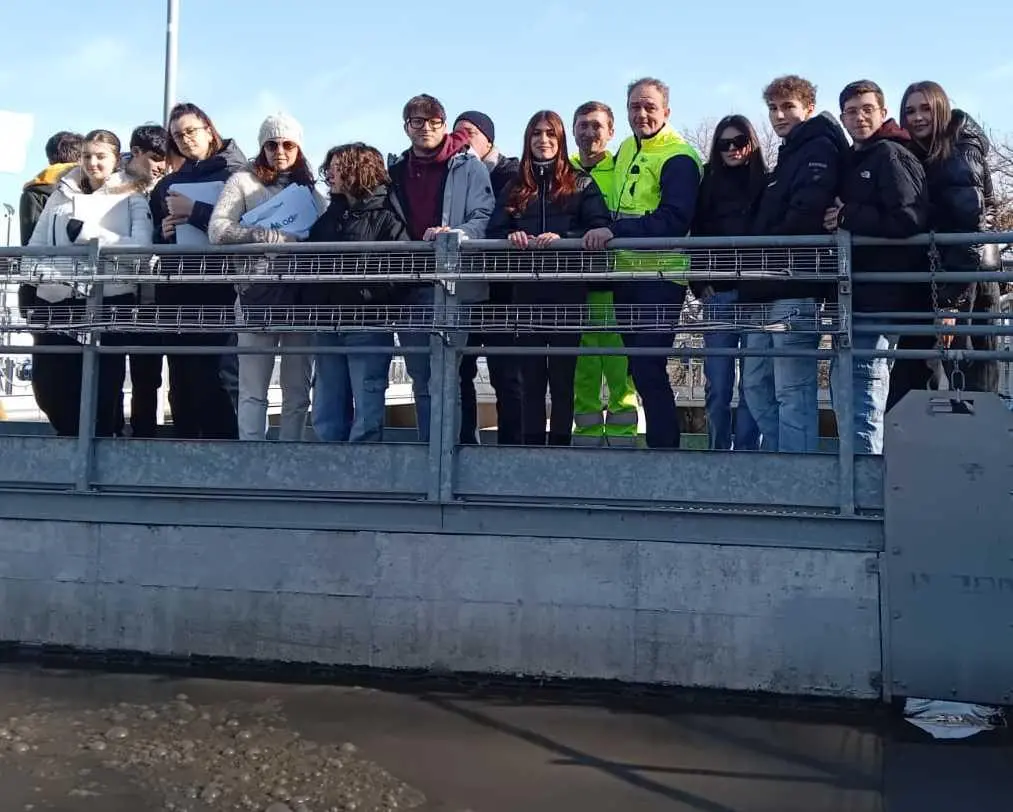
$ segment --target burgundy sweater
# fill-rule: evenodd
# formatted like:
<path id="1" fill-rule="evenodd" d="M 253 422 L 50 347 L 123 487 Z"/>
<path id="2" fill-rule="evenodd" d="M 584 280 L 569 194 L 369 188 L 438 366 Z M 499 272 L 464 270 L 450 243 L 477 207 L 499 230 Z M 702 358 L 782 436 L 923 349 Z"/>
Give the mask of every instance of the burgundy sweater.
<path id="1" fill-rule="evenodd" d="M 409 151 L 404 188 L 408 231 L 411 240 L 421 240 L 427 228 L 442 226 L 442 195 L 449 159 L 469 143 L 468 133 L 459 130 L 449 133 L 437 153 L 430 157 L 420 157 Z"/>

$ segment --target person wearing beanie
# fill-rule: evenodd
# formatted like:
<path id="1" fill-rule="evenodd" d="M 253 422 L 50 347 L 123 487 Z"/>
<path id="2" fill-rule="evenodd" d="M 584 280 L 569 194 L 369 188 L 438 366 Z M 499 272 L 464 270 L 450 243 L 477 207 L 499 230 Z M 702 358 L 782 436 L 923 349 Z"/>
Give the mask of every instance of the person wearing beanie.
<path id="1" fill-rule="evenodd" d="M 486 358 L 490 382 L 496 395 L 497 429 L 497 443 L 507 445 L 521 445 L 521 388 L 519 359 L 504 355 L 493 355 Z M 458 115 L 453 128 L 468 133 L 472 151 L 482 160 L 489 172 L 494 194 L 498 199 L 509 182 L 516 178 L 520 165 L 519 159 L 503 156 L 495 145 L 495 126 L 490 116 L 470 109 Z M 478 419 L 477 396 L 474 382 L 478 371 L 478 355 L 464 355 L 461 360 L 459 372 L 460 382 L 461 420 L 459 438 L 461 444 L 475 444 L 478 440 Z M 468 346 L 505 346 L 512 343 L 512 336 L 504 333 L 469 333 Z M 512 292 L 511 283 L 490 282 L 488 304 L 510 304 Z"/>
<path id="2" fill-rule="evenodd" d="M 226 182 L 209 221 L 208 234 L 213 244 L 235 244 L 252 243 L 275 244 L 305 239 L 305 235 L 288 233 L 280 228 L 244 225 L 241 218 L 294 183 L 310 189 L 318 215 L 325 209 L 323 198 L 315 191 L 315 176 L 302 150 L 303 132 L 301 125 L 288 114 L 276 114 L 266 118 L 259 129 L 259 152 L 249 167 L 236 173 Z M 268 392 L 276 356 L 242 354 L 239 363 L 238 429 L 240 440 L 265 440 L 267 425 Z M 285 354 L 281 361 L 282 412 L 279 439 L 286 441 L 304 440 L 310 403 L 312 360 L 310 354 Z M 290 307 L 297 302 L 297 286 L 293 284 L 239 284 L 239 300 L 246 323 L 257 323 L 273 309 Z M 239 333 L 238 346 L 260 348 L 309 346 L 309 337 L 303 333 Z M 266 258 L 251 268 L 245 265 L 244 272 L 279 273 L 279 267 Z"/>
<path id="3" fill-rule="evenodd" d="M 405 215 L 411 240 L 434 240 L 439 233 L 454 231 L 469 239 L 483 239 L 495 202 L 488 170 L 480 159 L 469 148 L 470 137 L 462 128 L 448 133 L 446 110 L 437 98 L 424 94 L 411 98 L 403 108 L 402 115 L 404 130 L 412 146 L 390 162 L 391 193 Z M 430 390 L 430 355 L 411 353 L 404 359 L 412 383 L 419 440 L 428 443 L 430 432 L 431 396 Z M 427 285 L 403 285 L 397 295 L 397 305 L 430 306 L 433 302 L 434 287 Z M 488 296 L 488 286 L 483 282 L 462 282 L 456 285 L 457 299 L 464 304 L 485 301 Z M 430 335 L 423 331 L 398 331 L 401 347 L 429 347 Z"/>

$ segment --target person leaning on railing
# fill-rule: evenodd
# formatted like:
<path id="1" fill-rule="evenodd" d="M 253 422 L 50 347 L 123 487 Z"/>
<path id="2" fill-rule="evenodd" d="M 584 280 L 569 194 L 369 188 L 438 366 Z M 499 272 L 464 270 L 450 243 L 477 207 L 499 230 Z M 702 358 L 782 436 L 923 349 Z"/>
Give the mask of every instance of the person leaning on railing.
<path id="1" fill-rule="evenodd" d="M 775 167 L 757 205 L 752 231 L 758 235 L 824 235 L 825 211 L 835 203 L 841 166 L 850 146 L 841 127 L 830 113 L 816 114 L 816 89 L 812 83 L 796 75 L 777 78 L 763 90 L 770 123 L 782 142 Z M 778 355 L 745 357 L 743 365 L 747 403 L 761 431 L 761 450 L 801 453 L 819 450 L 818 359 L 814 356 Z M 740 302 L 755 305 L 756 326 L 785 325 L 782 331 L 759 329 L 747 333 L 748 349 L 816 351 L 820 338 L 816 320 L 820 301 L 832 291 L 827 283 L 794 277 L 792 252 L 784 251 L 783 279 L 749 279 L 740 283 Z"/>
<path id="2" fill-rule="evenodd" d="M 332 325 L 333 331 L 317 333 L 314 339 L 318 347 L 362 347 L 378 351 L 343 354 L 319 353 L 315 358 L 312 417 L 315 434 L 320 441 L 382 442 L 386 407 L 385 400 L 394 345 L 393 331 L 381 329 L 384 321 L 383 309 L 396 300 L 396 285 L 385 281 L 368 282 L 369 273 L 386 270 L 385 253 L 373 257 L 355 258 L 355 271 L 366 269 L 362 281 L 311 283 L 301 286 L 300 304 L 314 308 L 320 326 Z M 328 152 L 321 170 L 330 188 L 330 204 L 310 230 L 308 242 L 380 242 L 409 240 L 405 218 L 398 202 L 389 192 L 389 179 L 381 152 L 360 142 L 334 147 Z M 317 260 L 320 273 L 324 278 L 330 269 L 343 270 L 342 254 L 336 254 L 333 267 L 326 256 Z M 347 321 L 359 329 L 341 329 Z"/>
<path id="3" fill-rule="evenodd" d="M 753 209 L 766 184 L 767 169 L 759 139 L 751 122 L 744 115 L 732 114 L 719 121 L 713 133 L 707 164 L 705 165 L 691 233 L 695 236 L 740 236 L 751 232 Z M 731 405 L 735 389 L 737 367 L 745 367 L 733 356 L 704 356 L 705 393 L 709 446 L 713 450 L 757 450 L 759 443 L 759 428 L 748 407 L 744 391 L 744 375 L 740 374 L 738 404 L 733 416 Z M 690 281 L 691 292 L 703 303 L 703 317 L 706 322 L 735 324 L 739 294 L 737 280 L 700 280 Z M 735 349 L 746 346 L 746 335 L 738 329 L 706 331 L 703 336 L 705 348 Z M 717 253 L 712 260 L 714 270 L 735 270 L 737 264 L 735 256 Z"/>
<path id="4" fill-rule="evenodd" d="M 325 203 L 316 191 L 314 174 L 302 150 L 303 132 L 301 125 L 291 116 L 279 114 L 266 117 L 258 134 L 259 152 L 249 167 L 235 172 L 226 182 L 209 220 L 208 235 L 212 244 L 255 244 L 272 245 L 303 240 L 307 233 L 295 233 L 278 226 L 243 225 L 242 218 L 291 186 L 308 189 L 309 203 L 320 213 Z M 276 357 L 271 354 L 242 354 L 239 361 L 238 431 L 240 440 L 264 440 L 267 429 L 268 394 Z M 310 402 L 312 359 L 309 353 L 288 353 L 281 356 L 280 377 L 282 400 L 279 440 L 300 441 L 305 439 Z M 270 326 L 273 313 L 281 317 L 297 303 L 298 285 L 294 283 L 243 283 L 237 286 L 246 327 Z M 240 331 L 237 344 L 243 348 L 270 349 L 278 346 L 290 349 L 309 347 L 310 340 L 304 331 L 256 332 Z M 259 257 L 237 262 L 237 270 L 273 276 L 295 267 L 290 259 Z"/>
<path id="5" fill-rule="evenodd" d="M 586 250 L 602 250 L 612 238 L 643 238 L 686 237 L 693 218 L 703 162 L 695 149 L 670 126 L 669 87 L 658 79 L 644 78 L 629 84 L 627 95 L 627 118 L 634 134 L 621 145 L 616 158 L 615 183 L 619 193 L 611 227 L 591 230 L 583 239 Z M 635 329 L 622 334 L 627 348 L 672 348 L 686 289 L 686 281 L 666 279 L 640 282 L 616 282 L 613 287 L 618 322 Z M 628 365 L 645 410 L 647 446 L 654 448 L 679 448 L 681 435 L 676 399 L 667 371 L 666 355 L 630 355 Z M 689 258 L 677 252 L 649 253 L 622 251 L 616 253 L 616 269 L 641 269 L 646 273 L 687 270 Z M 658 331 L 659 324 L 672 325 L 670 330 Z"/>
<path id="6" fill-rule="evenodd" d="M 569 160 L 565 127 L 557 112 L 545 110 L 535 113 L 526 125 L 520 172 L 502 193 L 487 230 L 489 239 L 507 238 L 519 250 L 546 248 L 561 237 L 581 237 L 591 229 L 607 227 L 611 218 L 600 190 L 590 176 L 575 169 Z M 520 356 L 522 407 L 521 415 L 522 435 L 524 445 L 544 445 L 546 441 L 545 422 L 546 386 L 551 396 L 548 445 L 570 445 L 573 425 L 575 355 L 546 356 L 531 354 Z M 586 300 L 587 286 L 579 282 L 519 282 L 514 285 L 513 302 L 521 306 L 531 306 L 533 322 L 547 321 L 545 332 L 519 332 L 517 344 L 528 347 L 577 347 L 581 336 L 576 324 L 553 332 L 551 327 L 572 313 L 575 318 Z"/>
<path id="7" fill-rule="evenodd" d="M 194 104 L 182 103 L 171 109 L 168 131 L 175 148 L 168 151 L 167 160 L 170 164 L 178 161 L 177 153 L 185 159 L 181 165 L 158 182 L 150 197 L 155 244 L 177 244 L 177 227 L 186 226 L 206 235 L 213 204 L 185 194 L 189 184 L 204 190 L 224 183 L 230 175 L 248 164 L 245 156 L 232 139 L 223 139 L 206 113 Z M 229 344 L 231 334 L 219 332 L 186 332 L 165 335 L 166 345 L 208 348 L 208 354 L 167 354 L 169 377 L 169 399 L 174 435 L 180 439 L 236 439 L 238 434 L 235 408 L 222 379 L 222 353 L 215 351 Z M 203 309 L 210 319 L 233 311 L 235 300 L 235 290 L 228 284 L 193 283 L 156 285 L 156 304 L 164 318 L 174 320 Z M 221 265 L 209 262 L 206 267 L 209 272 L 220 271 Z"/>
<path id="8" fill-rule="evenodd" d="M 97 129 L 84 136 L 80 166 L 64 175 L 47 201 L 29 242 L 29 246 L 45 246 L 57 249 L 97 239 L 102 247 L 150 245 L 151 223 L 146 197 L 119 171 L 121 142 L 111 131 Z M 38 404 L 59 436 L 77 436 L 82 392 L 82 355 L 39 353 L 32 356 L 32 387 Z M 37 285 L 28 316 L 29 325 L 41 327 L 85 320 L 88 290 L 80 285 L 60 282 L 58 250 L 54 261 L 40 260 L 36 271 L 45 276 L 47 262 L 51 262 L 52 276 Z M 111 437 L 120 429 L 126 357 L 122 354 L 104 354 L 99 357 L 94 436 Z M 103 308 L 135 305 L 136 285 L 105 282 L 103 289 Z M 80 346 L 72 330 L 34 333 L 35 346 Z M 105 333 L 103 344 L 124 343 L 112 333 Z M 87 205 L 82 199 L 94 195 L 104 198 Z"/>
<path id="9" fill-rule="evenodd" d="M 901 102 L 901 124 L 914 136 L 913 148 L 924 164 L 931 204 L 929 230 L 939 233 L 969 233 L 992 230 L 995 216 L 995 197 L 987 161 L 991 145 L 981 127 L 965 112 L 953 109 L 943 88 L 933 81 L 916 82 L 906 89 Z M 997 392 L 1000 371 L 997 361 L 977 359 L 960 363 L 959 370 L 952 365 L 929 365 L 918 359 L 897 359 L 892 369 L 888 410 L 910 390 L 947 386 L 972 391 Z M 918 286 L 921 297 L 916 311 L 951 310 L 954 316 L 943 321 L 954 324 L 958 313 L 999 311 L 1000 295 L 998 282 L 941 282 Z M 1001 270 L 998 245 L 962 245 L 929 246 L 928 267 L 937 272 L 956 271 Z M 997 336 L 909 336 L 900 336 L 898 348 L 925 349 L 939 345 L 959 349 L 996 350 Z M 961 324 L 988 325 L 994 321 L 961 319 Z"/>
<path id="10" fill-rule="evenodd" d="M 884 95 L 878 84 L 864 79 L 846 85 L 839 97 L 842 122 L 855 143 L 841 176 L 838 200 L 826 213 L 825 226 L 830 233 L 842 228 L 855 236 L 899 239 L 910 238 L 924 231 L 929 217 L 929 199 L 924 170 L 910 148 L 912 137 L 888 116 Z M 852 416 L 855 453 L 882 454 L 884 438 L 884 419 L 889 387 L 889 363 L 885 357 L 854 357 L 852 362 L 853 380 Z M 852 272 L 879 272 L 916 271 L 924 262 L 924 250 L 916 246 L 855 246 L 852 251 Z M 857 282 L 853 287 L 854 325 L 862 324 L 862 314 L 906 309 L 913 287 L 906 284 Z M 851 346 L 861 350 L 886 350 L 890 343 L 889 335 L 854 332 Z M 839 400 L 841 367 L 836 356 L 831 364 L 831 388 L 840 433 L 842 409 Z"/>

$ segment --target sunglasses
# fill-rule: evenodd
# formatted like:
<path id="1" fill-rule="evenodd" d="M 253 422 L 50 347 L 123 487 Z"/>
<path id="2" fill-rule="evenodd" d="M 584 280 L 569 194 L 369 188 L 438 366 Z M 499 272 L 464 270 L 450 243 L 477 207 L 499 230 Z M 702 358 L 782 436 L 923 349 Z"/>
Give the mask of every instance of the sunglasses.
<path id="1" fill-rule="evenodd" d="M 280 141 L 269 140 L 264 143 L 264 148 L 269 152 L 276 152 L 283 150 L 286 152 L 292 152 L 298 149 L 298 145 L 294 142 L 287 140 L 278 142 Z"/>
<path id="2" fill-rule="evenodd" d="M 729 152 L 733 150 L 740 150 L 746 148 L 749 144 L 749 138 L 745 135 L 741 134 L 731 138 L 718 139 L 717 144 L 717 148 L 719 152 Z"/>

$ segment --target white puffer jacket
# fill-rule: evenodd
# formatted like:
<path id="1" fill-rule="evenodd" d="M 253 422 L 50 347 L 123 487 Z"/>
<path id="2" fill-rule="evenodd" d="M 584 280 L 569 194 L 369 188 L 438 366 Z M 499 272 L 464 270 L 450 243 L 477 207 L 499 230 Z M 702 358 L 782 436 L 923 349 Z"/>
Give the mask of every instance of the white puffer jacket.
<path id="1" fill-rule="evenodd" d="M 152 244 L 151 216 L 147 198 L 137 190 L 137 184 L 122 172 L 113 174 L 96 194 L 121 198 L 126 204 L 129 214 L 128 227 L 120 233 L 103 226 L 100 222 L 84 222 L 76 240 L 71 240 L 67 232 L 68 223 L 75 218 L 75 199 L 89 194 L 81 188 L 82 172 L 80 168 L 75 168 L 63 176 L 48 200 L 30 239 L 29 246 L 61 247 L 85 244 L 94 239 L 98 239 L 102 247 L 142 247 Z M 36 265 L 46 278 L 37 288 L 37 297 L 51 303 L 87 296 L 87 287 L 57 282 L 62 264 L 41 259 Z M 136 284 L 105 283 L 103 294 L 106 298 L 136 293 Z M 133 264 L 140 268 L 149 268 L 149 263 L 142 261 Z"/>

